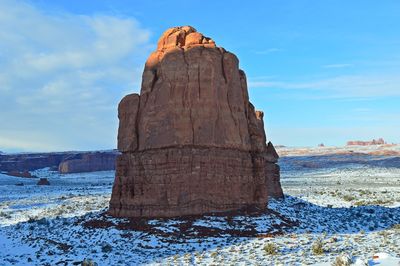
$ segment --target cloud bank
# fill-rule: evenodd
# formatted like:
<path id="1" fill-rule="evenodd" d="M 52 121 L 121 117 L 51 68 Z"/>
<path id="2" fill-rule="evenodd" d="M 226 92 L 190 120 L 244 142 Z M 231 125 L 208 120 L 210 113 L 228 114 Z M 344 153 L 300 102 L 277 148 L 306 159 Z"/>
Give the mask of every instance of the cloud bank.
<path id="1" fill-rule="evenodd" d="M 32 150 L 39 151 L 114 148 L 117 128 L 116 107 L 121 97 L 129 92 L 138 92 L 143 62 L 151 47 L 149 43 L 150 32 L 142 27 L 135 19 L 101 15 L 84 16 L 65 13 L 48 13 L 24 2 L 2 0 L 0 4 L 0 102 L 1 109 L 0 122 L 0 150 Z"/>

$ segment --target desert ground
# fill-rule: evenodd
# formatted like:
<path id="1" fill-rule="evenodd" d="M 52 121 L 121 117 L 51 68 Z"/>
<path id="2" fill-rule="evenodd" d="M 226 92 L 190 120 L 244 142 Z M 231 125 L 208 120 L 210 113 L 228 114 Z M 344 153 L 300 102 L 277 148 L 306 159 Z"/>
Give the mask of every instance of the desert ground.
<path id="1" fill-rule="evenodd" d="M 349 265 L 400 265 L 400 161 L 398 144 L 382 147 L 345 147 L 295 148 L 279 147 L 281 174 L 281 181 L 285 196 L 283 200 L 270 199 L 267 211 L 262 213 L 256 211 L 238 212 L 228 215 L 214 215 L 168 219 L 134 220 L 112 218 L 106 214 L 114 177 L 114 171 L 62 175 L 48 169 L 37 170 L 32 173 L 39 177 L 46 177 L 50 182 L 50 186 L 37 186 L 37 179 L 17 177 L 0 174 L 0 265 L 202 265 L 332 265 L 339 257 Z"/>

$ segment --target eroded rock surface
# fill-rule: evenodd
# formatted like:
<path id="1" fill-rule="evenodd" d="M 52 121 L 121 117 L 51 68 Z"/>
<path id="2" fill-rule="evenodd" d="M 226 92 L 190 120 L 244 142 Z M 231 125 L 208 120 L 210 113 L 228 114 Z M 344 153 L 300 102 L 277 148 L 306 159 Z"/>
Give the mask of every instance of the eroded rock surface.
<path id="1" fill-rule="evenodd" d="M 172 28 L 166 31 L 159 40 L 157 50 L 151 54 L 146 63 L 143 75 L 140 95 L 131 94 L 123 98 L 119 106 L 119 114 L 118 149 L 123 153 L 117 158 L 115 183 L 113 189 L 109 212 L 114 216 L 129 217 L 168 217 L 238 209 L 249 205 L 265 209 L 268 195 L 283 196 L 279 181 L 279 168 L 276 164 L 278 157 L 271 143 L 267 148 L 263 120 L 263 113 L 255 110 L 249 100 L 245 73 L 239 69 L 239 61 L 235 55 L 216 45 L 214 41 L 204 36 L 189 26 Z"/>

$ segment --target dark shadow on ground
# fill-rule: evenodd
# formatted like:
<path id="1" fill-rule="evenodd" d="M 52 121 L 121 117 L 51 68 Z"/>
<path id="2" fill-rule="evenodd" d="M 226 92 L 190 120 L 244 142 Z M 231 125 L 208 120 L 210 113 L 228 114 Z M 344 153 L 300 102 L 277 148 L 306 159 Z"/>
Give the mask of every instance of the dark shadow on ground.
<path id="1" fill-rule="evenodd" d="M 336 154 L 320 155 L 288 156 L 284 156 L 280 158 L 279 163 L 282 171 L 291 171 L 289 170 L 302 171 L 320 169 L 327 169 L 334 168 L 347 167 L 356 165 L 361 166 L 371 166 L 375 167 L 396 168 L 400 168 L 400 156 L 371 155 L 359 153 L 354 153 L 352 154 Z"/>

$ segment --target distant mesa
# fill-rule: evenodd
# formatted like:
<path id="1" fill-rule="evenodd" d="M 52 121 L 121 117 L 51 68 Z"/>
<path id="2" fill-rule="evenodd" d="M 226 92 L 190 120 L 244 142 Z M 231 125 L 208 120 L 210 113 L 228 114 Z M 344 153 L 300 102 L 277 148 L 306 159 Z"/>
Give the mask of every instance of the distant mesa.
<path id="1" fill-rule="evenodd" d="M 43 168 L 50 168 L 51 170 L 58 171 L 63 174 L 111 170 L 115 170 L 115 159 L 119 153 L 113 149 L 109 151 L 87 152 L 63 152 L 41 153 L 30 153 L 8 154 L 0 154 L 0 171 L 12 176 L 21 177 L 30 177 L 29 171 L 31 171 Z"/>
<path id="2" fill-rule="evenodd" d="M 114 170 L 115 166 L 116 152 L 91 152 L 89 153 L 78 154 L 73 156 L 68 157 L 61 162 L 58 167 L 58 171 L 63 174 L 70 173 L 76 173 L 89 172 L 109 170 Z"/>
<path id="3" fill-rule="evenodd" d="M 276 163 L 279 157 L 271 142 L 267 146 L 263 120 L 264 113 L 256 110 L 249 100 L 245 72 L 239 69 L 239 60 L 235 55 L 216 45 L 213 40 L 196 31 L 192 26 L 170 28 L 159 38 L 157 50 L 150 55 L 145 65 L 140 94 L 131 94 L 124 97 L 118 106 L 118 116 L 120 121 L 118 135 L 118 150 L 123 153 L 117 157 L 115 182 L 113 188 L 109 211 L 111 215 L 119 217 L 168 217 L 229 211 L 250 207 L 255 207 L 261 210 L 265 210 L 268 196 L 283 197 L 279 175 L 279 167 Z"/>
<path id="4" fill-rule="evenodd" d="M 274 146 L 276 149 L 287 148 L 287 146 L 283 145 L 274 145 Z"/>
<path id="5" fill-rule="evenodd" d="M 380 145 L 382 145 L 387 144 L 383 138 L 378 138 L 380 139 L 374 139 L 371 141 L 348 141 L 346 145 L 349 146 L 356 146 L 354 145 L 361 146 Z"/>

